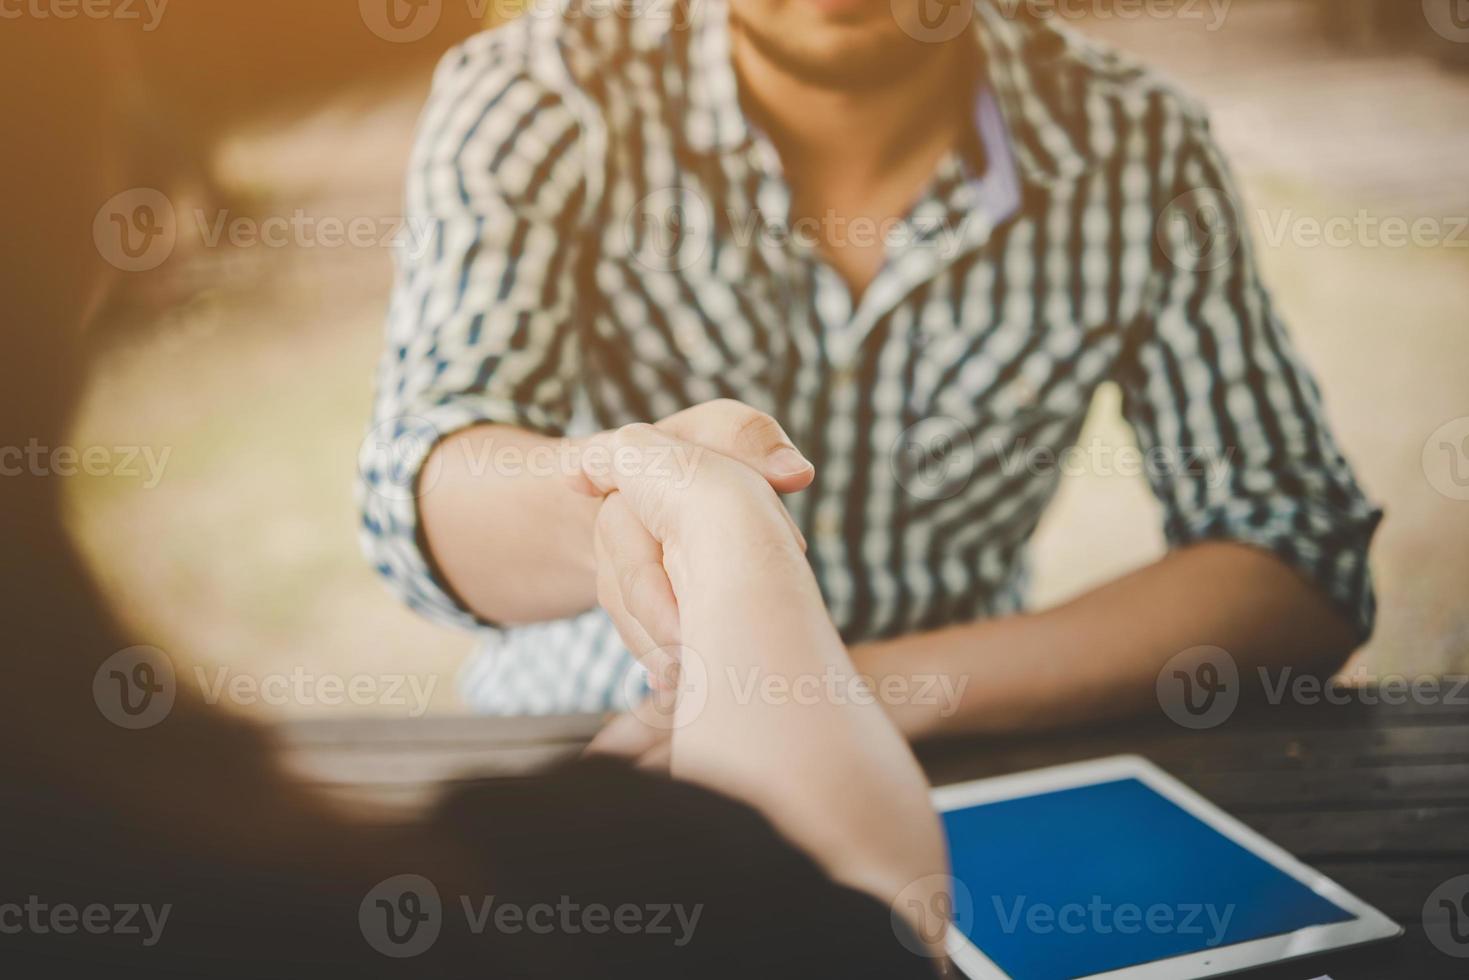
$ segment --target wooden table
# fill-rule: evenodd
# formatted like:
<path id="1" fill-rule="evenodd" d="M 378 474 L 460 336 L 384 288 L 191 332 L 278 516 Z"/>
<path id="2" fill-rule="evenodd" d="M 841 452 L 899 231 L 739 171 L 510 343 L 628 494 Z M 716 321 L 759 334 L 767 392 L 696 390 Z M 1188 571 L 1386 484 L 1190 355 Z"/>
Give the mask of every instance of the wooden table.
<path id="1" fill-rule="evenodd" d="M 1469 870 L 1469 693 L 1469 687 L 1432 705 L 1329 704 L 1242 712 L 1214 730 L 1193 733 L 1159 720 L 1041 738 L 955 741 L 927 746 L 920 755 L 936 784 L 1127 752 L 1144 755 L 1404 925 L 1407 935 L 1396 943 L 1246 974 L 1261 980 L 1306 980 L 1328 974 L 1335 980 L 1412 980 L 1469 976 L 1469 958 L 1452 958 L 1433 946 L 1425 930 L 1425 902 L 1438 885 Z M 519 772 L 576 753 L 600 722 L 594 717 L 527 719 L 425 719 L 414 721 L 328 721 L 296 723 L 285 729 L 295 767 L 337 794 L 363 807 L 411 810 L 431 799 L 438 781 Z M 1434 928 L 1448 919 L 1448 911 L 1437 911 Z"/>

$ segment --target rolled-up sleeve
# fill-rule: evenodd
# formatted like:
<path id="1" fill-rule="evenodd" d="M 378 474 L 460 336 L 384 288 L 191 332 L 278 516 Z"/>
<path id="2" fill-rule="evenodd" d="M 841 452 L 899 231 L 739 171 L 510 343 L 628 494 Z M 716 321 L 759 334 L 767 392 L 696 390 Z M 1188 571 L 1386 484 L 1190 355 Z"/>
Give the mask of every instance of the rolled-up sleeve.
<path id="1" fill-rule="evenodd" d="M 1206 540 L 1238 541 L 1267 550 L 1315 584 L 1366 639 L 1374 623 L 1375 602 L 1368 562 L 1369 544 L 1382 513 L 1365 497 L 1326 423 L 1319 388 L 1291 343 L 1257 271 L 1240 196 L 1202 117 L 1188 119 L 1158 200 L 1153 289 L 1148 309 L 1132 327 L 1119 375 L 1125 412 L 1139 439 L 1152 489 L 1164 508 L 1166 538 L 1175 547 Z"/>
<path id="2" fill-rule="evenodd" d="M 406 604 L 438 621 L 469 627 L 485 626 L 440 579 L 426 550 L 419 523 L 419 503 L 437 481 L 437 466 L 425 463 L 440 440 L 471 425 L 496 422 L 561 435 L 568 423 L 581 361 L 575 283 L 588 184 L 584 126 L 576 107 L 504 39 L 483 35 L 450 53 L 438 68 L 410 162 L 404 220 L 371 428 L 360 453 L 358 490 L 364 553 Z"/>

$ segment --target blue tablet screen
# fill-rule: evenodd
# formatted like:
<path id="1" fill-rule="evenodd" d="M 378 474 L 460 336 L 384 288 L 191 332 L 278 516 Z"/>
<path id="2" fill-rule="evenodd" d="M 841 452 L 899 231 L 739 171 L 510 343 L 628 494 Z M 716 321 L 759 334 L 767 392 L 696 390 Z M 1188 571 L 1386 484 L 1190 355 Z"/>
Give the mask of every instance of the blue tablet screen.
<path id="1" fill-rule="evenodd" d="M 1307 926 L 1351 920 L 1353 916 L 1218 832 L 1136 779 L 1124 779 L 979 805 L 942 814 L 955 877 L 969 892 L 956 896 L 955 923 L 983 953 L 1016 980 L 1056 980 L 1079 977 L 1293 931 Z"/>

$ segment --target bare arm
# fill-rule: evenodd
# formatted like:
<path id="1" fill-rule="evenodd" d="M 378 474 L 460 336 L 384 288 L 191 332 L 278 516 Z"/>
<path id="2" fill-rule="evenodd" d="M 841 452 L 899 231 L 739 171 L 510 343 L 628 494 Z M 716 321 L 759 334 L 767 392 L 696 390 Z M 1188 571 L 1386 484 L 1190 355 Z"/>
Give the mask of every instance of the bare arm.
<path id="1" fill-rule="evenodd" d="M 886 706 L 910 739 L 945 734 L 1041 729 L 1135 713 L 1157 707 L 1155 683 L 1160 670 L 1175 655 L 1200 644 L 1221 647 L 1236 661 L 1244 684 L 1258 687 L 1259 670 L 1287 666 L 1328 673 L 1338 667 L 1354 645 L 1354 633 L 1345 619 L 1318 590 L 1269 553 L 1239 543 L 1207 542 L 1188 547 L 1051 610 L 960 626 L 855 648 L 852 655 L 861 670 L 873 674 L 880 691 L 883 677 L 896 676 L 907 680 L 893 690 L 923 691 L 923 677 L 949 678 L 949 686 L 936 685 L 938 703 L 894 703 Z"/>
<path id="2" fill-rule="evenodd" d="M 420 514 L 425 540 L 440 573 L 466 605 L 485 619 L 509 625 L 566 617 L 589 609 L 595 602 L 595 563 L 590 545 L 598 502 L 570 490 L 564 473 L 573 443 L 502 425 L 483 425 L 459 431 L 440 442 L 425 464 L 425 472 L 437 470 L 434 487 L 420 499 Z"/>
<path id="3" fill-rule="evenodd" d="M 930 675 L 966 684 L 962 694 L 940 712 L 931 705 L 897 705 L 894 712 L 909 735 L 975 731 L 1011 731 L 1083 722 L 1156 707 L 1156 677 L 1171 658 L 1194 646 L 1220 646 L 1234 659 L 1243 681 L 1258 683 L 1260 668 L 1285 667 L 1320 672 L 1334 670 L 1371 626 L 1371 592 L 1366 553 L 1379 513 L 1364 496 L 1331 433 L 1316 385 L 1276 314 L 1244 233 L 1216 255 L 1199 259 L 1193 229 L 1177 205 L 1202 196 L 1228 213 L 1240 199 L 1204 119 L 1194 118 L 1168 179 L 1159 180 L 1159 240 L 1153 301 L 1126 329 L 1126 347 L 1115 370 L 1126 414 L 1144 454 L 1184 452 L 1202 462 L 1147 467 L 1150 486 L 1163 508 L 1165 532 L 1174 550 L 1165 558 L 1053 609 L 879 643 L 853 651 L 859 666 L 880 676 Z"/>
<path id="4" fill-rule="evenodd" d="M 587 440 L 556 439 L 504 425 L 483 425 L 459 431 L 440 442 L 423 466 L 425 486 L 419 505 L 424 536 L 435 563 L 460 600 L 485 619 L 508 625 L 548 620 L 582 612 L 596 604 L 592 529 L 601 501 L 572 491 L 568 478 L 579 472 Z M 742 403 L 722 398 L 679 412 L 658 423 L 658 428 L 691 445 L 652 463 L 677 482 L 694 460 L 681 454 L 702 447 L 741 460 L 778 490 L 792 493 L 808 486 L 815 472 L 774 419 Z"/>
<path id="5" fill-rule="evenodd" d="M 789 696 L 777 692 L 808 677 L 850 681 L 856 673 L 828 616 L 800 544 L 774 492 L 748 467 L 712 453 L 704 453 L 692 483 L 682 488 L 639 478 L 595 481 L 597 491 L 614 490 L 599 515 L 598 538 L 610 572 L 602 577 L 602 599 L 632 647 L 666 629 L 667 599 L 676 604 L 679 668 L 677 683 L 654 698 L 671 698 L 672 773 L 748 802 L 762 811 L 783 834 L 814 857 L 835 879 L 894 903 L 901 895 L 930 909 L 946 866 L 941 831 L 927 796 L 927 783 L 906 743 L 879 705 L 863 699 Z M 650 427 L 633 425 L 613 437 L 618 445 L 649 449 L 668 440 Z"/>

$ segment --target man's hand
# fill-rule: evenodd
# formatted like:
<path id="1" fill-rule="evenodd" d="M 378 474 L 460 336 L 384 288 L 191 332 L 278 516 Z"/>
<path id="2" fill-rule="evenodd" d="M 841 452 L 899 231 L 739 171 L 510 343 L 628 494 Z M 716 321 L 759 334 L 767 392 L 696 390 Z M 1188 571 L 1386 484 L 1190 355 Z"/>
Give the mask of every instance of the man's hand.
<path id="1" fill-rule="evenodd" d="M 692 532 L 732 521 L 737 510 L 741 525 L 803 550 L 804 542 L 797 527 L 756 470 L 719 453 L 684 442 L 661 427 L 634 425 L 589 439 L 583 454 L 584 474 L 573 482 L 576 489 L 591 496 L 606 495 L 594 525 L 598 601 L 611 617 L 626 645 L 647 669 L 654 690 L 675 687 L 679 638 L 678 605 L 667 569 Z M 678 452 L 688 462 L 687 471 L 675 474 L 666 461 L 670 452 Z"/>
<path id="2" fill-rule="evenodd" d="M 663 564 L 663 549 L 614 492 L 599 510 L 593 535 L 597 572 L 597 599 L 612 618 L 625 644 L 648 670 L 654 689 L 671 686 L 670 670 L 679 639 L 677 607 Z M 814 467 L 798 450 L 774 418 L 733 399 L 717 399 L 671 414 L 652 428 L 672 439 L 653 438 L 651 432 L 624 438 L 609 430 L 584 442 L 584 454 L 600 451 L 610 460 L 611 452 L 652 452 L 678 450 L 697 464 L 700 449 L 722 457 L 718 467 L 727 468 L 731 460 L 744 464 L 778 492 L 789 493 L 807 488 L 814 478 Z M 594 486 L 590 478 L 573 479 L 574 488 L 594 497 L 618 490 L 613 481 Z M 639 486 L 660 494 L 673 494 L 688 490 L 665 479 L 653 483 L 645 472 Z M 788 515 L 786 519 L 804 551 L 805 539 Z M 719 478 L 705 472 L 705 481 Z"/>
<path id="3" fill-rule="evenodd" d="M 568 491 L 563 474 L 525 466 L 514 472 L 484 463 L 507 451 L 522 459 L 565 458 L 567 452 L 606 439 L 607 434 L 587 440 L 554 438 L 511 425 L 485 424 L 457 431 L 439 442 L 422 468 L 437 478 L 420 493 L 419 512 L 427 550 L 452 593 L 482 619 L 508 627 L 578 615 L 594 605 L 596 560 L 591 547 L 600 501 Z M 655 423 L 660 431 L 684 442 L 741 462 L 778 492 L 791 493 L 809 486 L 815 473 L 776 421 L 768 415 L 734 400 L 721 399 L 694 406 Z"/>
<path id="4" fill-rule="evenodd" d="M 656 424 L 656 428 L 678 439 L 744 463 L 764 477 L 777 492 L 794 493 L 809 486 L 814 478 L 814 467 L 797 449 L 776 420 L 764 413 L 734 399 L 718 399 L 694 406 L 669 416 Z"/>

